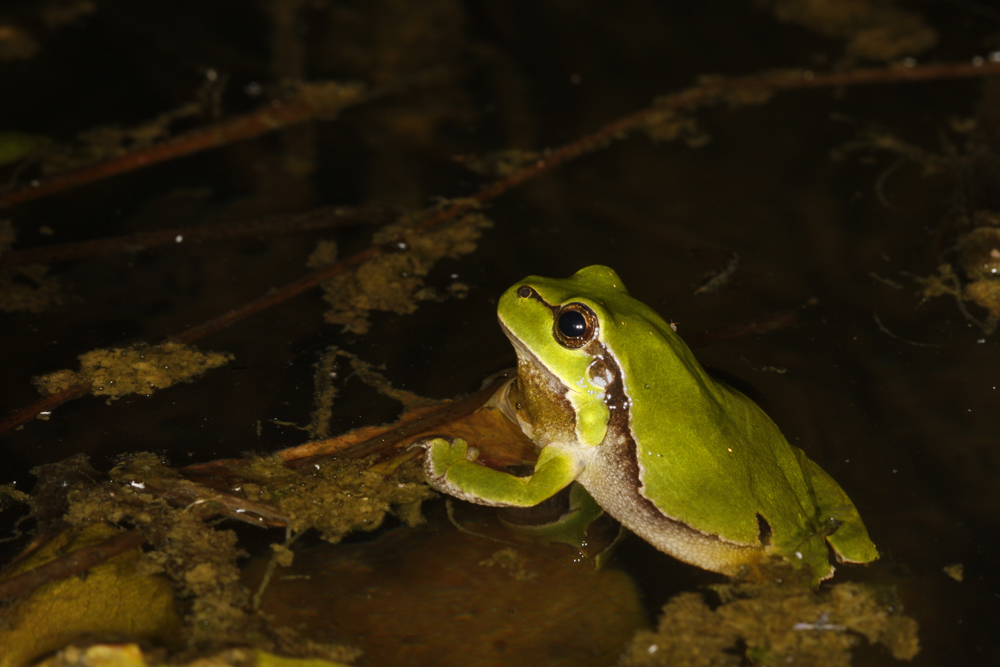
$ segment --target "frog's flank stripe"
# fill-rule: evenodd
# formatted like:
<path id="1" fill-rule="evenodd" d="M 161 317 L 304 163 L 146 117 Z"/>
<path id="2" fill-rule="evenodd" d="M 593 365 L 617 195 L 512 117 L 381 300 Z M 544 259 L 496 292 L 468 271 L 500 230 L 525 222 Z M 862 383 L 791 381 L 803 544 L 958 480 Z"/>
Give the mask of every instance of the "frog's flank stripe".
<path id="1" fill-rule="evenodd" d="M 627 466 L 624 471 L 626 480 L 635 480 L 627 484 L 630 495 L 650 513 L 672 522 L 677 523 L 679 527 L 686 527 L 664 515 L 653 503 L 643 496 L 640 490 L 641 477 L 635 438 L 631 430 L 630 412 L 620 367 L 613 353 L 598 341 L 594 341 L 586 352 L 592 356 L 603 358 L 611 373 L 613 380 L 606 389 L 605 402 L 609 408 L 609 421 L 605 440 L 601 446 L 607 445 L 623 447 L 628 455 L 620 459 Z"/>
<path id="2" fill-rule="evenodd" d="M 586 352 L 595 358 L 602 358 L 611 372 L 613 379 L 606 390 L 605 401 L 609 409 L 609 420 L 605 439 L 597 449 L 598 454 L 602 459 L 605 454 L 618 461 L 618 465 L 611 467 L 613 474 L 621 475 L 618 490 L 624 491 L 630 505 L 644 515 L 651 525 L 657 525 L 656 531 L 662 535 L 683 533 L 691 543 L 710 543 L 715 546 L 706 545 L 709 549 L 758 550 L 760 546 L 735 543 L 710 534 L 704 533 L 666 515 L 651 501 L 644 496 L 641 489 L 641 471 L 635 438 L 630 425 L 630 403 L 625 392 L 621 368 L 614 354 L 600 342 L 596 340 L 587 345 Z M 588 489 L 605 509 L 613 516 L 617 513 L 608 508 L 613 502 L 607 505 L 598 498 L 599 492 Z M 629 525 L 632 521 L 616 516 L 622 523 L 637 533 L 637 529 Z M 643 538 L 650 542 L 650 537 L 640 534 Z M 621 455 L 614 454 L 616 449 Z"/>

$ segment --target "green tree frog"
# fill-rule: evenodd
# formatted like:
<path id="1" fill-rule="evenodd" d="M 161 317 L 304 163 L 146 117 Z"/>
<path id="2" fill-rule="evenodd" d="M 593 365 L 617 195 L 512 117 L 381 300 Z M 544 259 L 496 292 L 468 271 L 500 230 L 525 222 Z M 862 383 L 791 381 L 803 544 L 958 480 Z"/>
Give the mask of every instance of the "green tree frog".
<path id="1" fill-rule="evenodd" d="M 744 394 L 709 376 L 677 333 L 655 311 L 631 297 L 616 272 L 605 266 L 589 266 L 566 280 L 531 276 L 509 288 L 499 301 L 497 318 L 517 352 L 518 373 L 502 391 L 501 408 L 541 450 L 532 475 L 520 477 L 476 463 L 477 452 L 462 439 L 431 438 L 418 444 L 428 449 L 424 465 L 429 483 L 441 492 L 476 503 L 495 506 L 534 506 L 575 481 L 582 485 L 605 511 L 658 549 L 695 566 L 731 576 L 765 557 L 776 555 L 811 568 L 815 580 L 832 577 L 827 544 L 840 562 L 867 563 L 879 556 L 856 509 L 841 487 L 802 451 L 788 443 L 772 420 Z"/>

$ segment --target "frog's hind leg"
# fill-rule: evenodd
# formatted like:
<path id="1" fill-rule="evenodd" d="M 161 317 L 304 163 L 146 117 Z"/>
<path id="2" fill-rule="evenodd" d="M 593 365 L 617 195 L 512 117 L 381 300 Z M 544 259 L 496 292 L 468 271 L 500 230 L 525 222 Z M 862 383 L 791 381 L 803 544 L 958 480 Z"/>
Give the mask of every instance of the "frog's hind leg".
<path id="1" fill-rule="evenodd" d="M 814 495 L 816 504 L 820 511 L 820 524 L 828 527 L 830 532 L 826 536 L 826 542 L 832 547 L 840 562 L 855 563 L 867 563 L 876 560 L 879 556 L 877 549 L 870 539 L 859 513 L 848 496 L 832 477 L 804 454 L 801 449 L 795 448 L 804 475 Z"/>

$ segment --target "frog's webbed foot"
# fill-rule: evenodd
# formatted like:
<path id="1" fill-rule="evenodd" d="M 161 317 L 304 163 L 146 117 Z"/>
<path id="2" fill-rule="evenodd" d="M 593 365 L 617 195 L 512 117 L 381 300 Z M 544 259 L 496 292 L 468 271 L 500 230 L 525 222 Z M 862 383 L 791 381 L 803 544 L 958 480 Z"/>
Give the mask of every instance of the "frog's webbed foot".
<path id="1" fill-rule="evenodd" d="M 430 484 L 436 487 L 446 484 L 448 472 L 457 464 L 464 461 L 473 462 L 478 456 L 478 449 L 470 448 L 465 440 L 461 438 L 434 437 L 416 441 L 410 447 L 421 447 L 425 449 L 424 469 Z M 447 493 L 446 489 L 440 489 Z"/>
<path id="2" fill-rule="evenodd" d="M 824 525 L 826 542 L 833 548 L 839 562 L 856 563 L 868 563 L 875 560 L 879 557 L 878 551 L 870 539 L 860 515 L 850 499 L 833 478 L 799 450 L 799 454 L 804 473 L 811 484 Z"/>
<path id="3" fill-rule="evenodd" d="M 429 485 L 440 492 L 478 504 L 499 505 L 504 503 L 487 502 L 475 492 L 475 488 L 467 488 L 468 482 L 464 480 L 471 475 L 475 477 L 474 470 L 464 469 L 468 466 L 473 466 L 485 472 L 492 472 L 501 475 L 505 474 L 474 463 L 478 456 L 478 449 L 469 446 L 463 438 L 434 437 L 416 441 L 411 447 L 423 447 L 426 451 L 423 468 Z"/>
<path id="4" fill-rule="evenodd" d="M 417 441 L 412 446 L 418 446 L 427 450 L 424 467 L 430 477 L 438 478 L 446 476 L 449 469 L 456 464 L 462 461 L 474 462 L 479 456 L 478 449 L 469 446 L 463 438 L 454 438 L 436 437 Z"/>

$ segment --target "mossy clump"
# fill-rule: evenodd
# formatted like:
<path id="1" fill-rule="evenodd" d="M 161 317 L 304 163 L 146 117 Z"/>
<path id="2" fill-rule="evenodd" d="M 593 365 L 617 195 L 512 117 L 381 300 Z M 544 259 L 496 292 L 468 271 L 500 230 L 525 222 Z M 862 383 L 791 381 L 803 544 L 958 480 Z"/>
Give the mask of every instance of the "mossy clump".
<path id="1" fill-rule="evenodd" d="M 141 491 L 141 486 L 126 482 L 134 477 L 124 471 L 125 466 L 112 471 L 109 482 L 75 488 L 69 495 L 70 506 L 64 518 L 71 526 L 84 527 L 98 523 L 133 526 L 144 534 L 152 548 L 143 555 L 141 566 L 145 575 L 166 574 L 171 581 L 183 611 L 186 640 L 193 646 L 207 648 L 266 634 L 263 620 L 248 613 L 249 594 L 241 584 L 237 560 L 246 555 L 238 546 L 235 532 L 208 526 L 198 512 L 174 507 L 161 498 Z"/>
<path id="2" fill-rule="evenodd" d="M 224 365 L 234 358 L 230 353 L 202 352 L 193 347 L 172 340 L 158 345 L 138 344 L 124 348 L 95 349 L 78 356 L 81 364 L 79 371 L 64 369 L 35 378 L 34 383 L 42 394 L 54 394 L 80 384 L 89 384 L 93 394 L 115 400 L 129 394 L 151 395 L 156 390 L 166 388 L 180 382 L 190 381 L 209 370 Z"/>
<path id="3" fill-rule="evenodd" d="M 757 0 L 757 4 L 770 10 L 778 20 L 797 24 L 820 34 L 845 40 L 846 44 L 845 55 L 851 60 L 891 61 L 902 57 L 920 54 L 932 48 L 937 42 L 937 33 L 918 15 L 881 0 Z"/>
<path id="4" fill-rule="evenodd" d="M 419 504 L 433 494 L 422 481 L 421 468 L 411 459 L 402 464 L 371 467 L 371 461 L 317 461 L 297 470 L 288 468 L 279 457 L 264 457 L 231 464 L 224 479 L 208 480 L 209 487 L 189 480 L 159 455 L 144 452 L 125 456 L 107 475 L 89 468 L 91 475 L 66 475 L 85 468 L 85 459 L 55 468 L 38 469 L 41 481 L 56 484 L 70 479 L 57 521 L 74 532 L 105 525 L 109 531 L 134 530 L 142 534 L 148 547 L 136 561 L 136 577 L 167 577 L 181 618 L 178 644 L 187 648 L 175 657 L 206 654 L 226 646 L 247 645 L 292 656 L 347 659 L 357 651 L 347 646 L 303 639 L 291 628 L 277 628 L 252 605 L 252 593 L 243 584 L 239 563 L 245 556 L 235 533 L 207 520 L 226 510 L 214 501 L 220 482 L 238 506 L 240 496 L 280 508 L 273 515 L 283 518 L 286 539 L 314 527 L 326 541 L 336 542 L 350 532 L 378 528 L 388 513 L 394 513 L 408 526 L 423 522 Z M 290 567 L 295 553 L 286 547 L 290 540 L 273 548 L 278 564 Z M 204 494 L 190 503 L 171 489 L 196 490 L 200 487 Z M 0 487 L 0 497 L 24 502 L 24 495 Z"/>
<path id="5" fill-rule="evenodd" d="M 482 215 L 476 213 L 466 215 L 459 220 L 430 232 L 406 236 L 415 220 L 409 219 L 384 227 L 372 241 L 376 243 L 384 243 L 404 236 L 407 241 L 398 243 L 396 252 L 379 254 L 355 270 L 340 274 L 323 283 L 324 298 L 333 308 L 324 315 L 327 323 L 343 325 L 346 331 L 359 334 L 368 332 L 370 312 L 376 310 L 405 314 L 415 312 L 419 301 L 438 298 L 438 291 L 424 284 L 425 278 L 436 263 L 443 258 L 456 258 L 474 251 L 482 230 L 493 224 Z M 464 296 L 468 287 L 454 282 L 448 289 L 453 296 Z M 315 265 L 321 261 L 314 257 L 311 262 Z"/>
<path id="6" fill-rule="evenodd" d="M 324 540 L 336 543 L 350 532 L 374 530 L 381 525 L 387 514 L 394 514 L 409 526 L 422 522 L 420 504 L 435 495 L 424 482 L 422 468 L 412 460 L 399 466 L 389 476 L 371 466 L 371 461 L 342 459 L 330 460 L 309 464 L 300 470 L 288 469 L 281 457 L 258 457 L 240 470 L 240 493 L 250 500 L 277 506 L 289 519 L 291 533 L 297 533 L 310 528 L 316 529 Z"/>
<path id="7" fill-rule="evenodd" d="M 919 650 L 916 621 L 900 614 L 900 606 L 891 593 L 854 582 L 825 586 L 816 592 L 799 573 L 778 565 L 765 584 L 738 583 L 716 587 L 723 604 L 713 608 L 700 593 L 681 593 L 665 605 L 656 631 L 639 631 L 619 664 L 623 666 L 685 665 L 691 667 L 746 664 L 745 658 L 758 665 L 785 664 L 810 665 L 817 667 L 849 667 L 851 660 L 850 650 L 864 638 L 869 642 L 881 644 L 898 660 L 911 660 Z"/>

